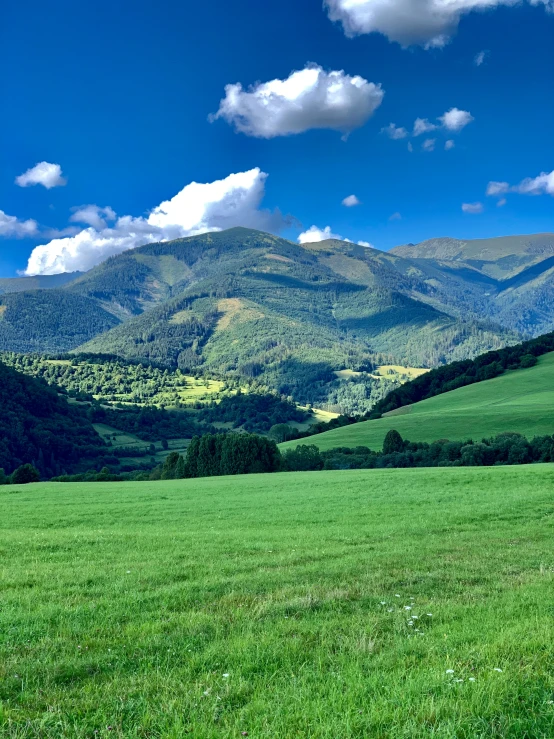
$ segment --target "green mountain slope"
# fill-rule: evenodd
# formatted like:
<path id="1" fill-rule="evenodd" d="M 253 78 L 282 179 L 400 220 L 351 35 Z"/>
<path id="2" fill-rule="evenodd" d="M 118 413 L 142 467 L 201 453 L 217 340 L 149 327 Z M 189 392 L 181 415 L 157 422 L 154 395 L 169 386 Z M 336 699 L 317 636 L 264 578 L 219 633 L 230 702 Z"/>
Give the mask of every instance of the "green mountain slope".
<path id="1" fill-rule="evenodd" d="M 77 272 L 72 273 L 65 273 L 54 275 L 43 275 L 31 277 L 9 278 L 0 278 L 0 294 L 16 292 L 20 292 L 38 289 L 51 289 L 63 286 L 77 279 L 83 273 Z"/>
<path id="2" fill-rule="evenodd" d="M 41 380 L 23 375 L 0 362 L 0 406 L 2 410 L 0 417 L 0 467 L 9 473 L 22 464 L 34 463 L 44 477 L 59 474 L 64 469 L 73 470 L 85 459 L 97 457 L 104 452 L 105 446 L 88 419 L 77 407 L 73 407 L 53 389 Z"/>
<path id="3" fill-rule="evenodd" d="M 445 301 L 476 315 L 480 314 L 508 328 L 532 335 L 538 335 L 554 329 L 554 234 L 526 235 L 464 241 L 447 238 L 431 239 L 420 244 L 397 247 L 390 253 L 411 261 L 417 269 L 421 270 L 427 281 L 433 283 Z"/>
<path id="4" fill-rule="evenodd" d="M 304 402 L 319 402 L 326 397 L 325 387 L 335 380 L 334 370 L 371 368 L 376 352 L 412 366 L 428 366 L 497 347 L 515 338 L 513 334 L 462 320 L 443 311 L 422 298 L 432 291 L 417 278 L 395 268 L 405 260 L 341 241 L 302 246 L 255 231 L 234 228 L 230 231 L 145 247 L 126 254 L 120 266 L 138 258 L 140 266 L 126 271 L 136 276 L 134 293 L 126 289 L 117 303 L 118 309 L 138 313 L 146 300 L 179 293 L 81 346 L 79 351 L 116 354 L 125 358 L 154 361 L 187 371 L 206 371 L 259 379 L 270 387 Z M 154 257 L 179 261 L 183 280 L 172 286 L 146 275 L 145 258 L 152 266 Z M 101 292 L 101 272 L 110 266 L 107 262 L 71 288 L 107 303 L 107 292 Z M 110 271 L 114 274 L 114 259 Z"/>
<path id="5" fill-rule="evenodd" d="M 368 421 L 327 432 L 307 439 L 304 443 L 315 444 L 322 450 L 338 447 L 366 446 L 375 450 L 380 450 L 385 436 L 389 430 L 396 429 L 406 440 L 432 442 L 439 439 L 462 440 L 470 438 L 477 440 L 505 432 L 517 432 L 531 438 L 535 435 L 554 435 L 554 353 L 549 353 L 540 358 L 538 364 L 532 368 L 508 372 L 501 376 L 452 391 L 394 411 L 377 420 Z M 294 441 L 281 445 L 282 449 L 294 447 L 300 442 Z"/>
<path id="6" fill-rule="evenodd" d="M 73 293 L 67 290 L 51 289 L 26 292 L 12 292 L 0 296 L 0 350 L 20 352 L 62 352 L 72 348 L 100 333 L 107 331 L 118 323 L 117 319 L 94 300 Z"/>
<path id="7" fill-rule="evenodd" d="M 515 315 L 512 297 L 500 312 L 496 282 L 491 276 L 465 263 L 443 263 L 433 259 L 408 259 L 398 253 L 388 253 L 334 240 L 301 245 L 255 230 L 238 228 L 146 246 L 116 256 L 59 288 L 0 296 L 0 350 L 58 352 L 74 349 L 115 354 L 124 358 L 151 361 L 189 371 L 225 374 L 252 379 L 260 376 L 264 385 L 306 401 L 324 401 L 334 371 L 342 369 L 371 369 L 376 362 L 428 367 L 470 356 L 517 341 L 521 328 L 549 323 L 550 309 L 546 293 L 523 315 Z M 519 285 L 516 279 L 504 293 L 528 290 L 528 284 Z"/>

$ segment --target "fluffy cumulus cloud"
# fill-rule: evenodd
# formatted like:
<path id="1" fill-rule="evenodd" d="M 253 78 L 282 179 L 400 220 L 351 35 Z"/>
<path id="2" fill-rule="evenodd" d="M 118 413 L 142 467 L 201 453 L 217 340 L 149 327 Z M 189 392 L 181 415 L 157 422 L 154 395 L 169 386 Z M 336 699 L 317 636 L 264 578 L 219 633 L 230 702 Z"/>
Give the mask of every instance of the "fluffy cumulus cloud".
<path id="1" fill-rule="evenodd" d="M 332 232 L 331 228 L 328 226 L 322 229 L 314 225 L 313 224 L 310 228 L 303 232 L 298 237 L 298 243 L 302 244 L 319 242 L 330 239 L 343 240 L 342 236 L 339 235 Z"/>
<path id="2" fill-rule="evenodd" d="M 455 146 L 455 141 L 450 139 L 445 142 L 444 149 L 447 151 L 453 149 Z"/>
<path id="3" fill-rule="evenodd" d="M 122 216 L 109 225 L 105 221 L 114 221 L 115 214 L 111 208 L 99 208 L 90 205 L 79 209 L 73 214 L 72 219 L 87 223 L 96 223 L 67 238 L 57 238 L 34 249 L 29 259 L 26 274 L 53 274 L 78 270 L 87 270 L 111 256 L 147 243 L 169 240 L 227 228 L 240 225 L 268 231 L 277 232 L 291 223 L 291 219 L 283 217 L 279 210 L 271 212 L 259 208 L 265 191 L 265 182 L 267 175 L 257 168 L 246 172 L 231 174 L 225 179 L 206 184 L 193 182 L 185 187 L 170 200 L 165 201 L 153 209 L 147 217 Z"/>
<path id="4" fill-rule="evenodd" d="M 300 244 L 313 243 L 319 242 L 331 239 L 343 241 L 349 243 L 354 243 L 349 239 L 337 234 L 333 233 L 329 225 L 322 229 L 315 225 L 313 225 L 308 229 L 297 237 Z M 358 241 L 357 244 L 368 248 L 373 248 L 369 242 L 365 241 Z"/>
<path id="5" fill-rule="evenodd" d="M 455 33 L 462 16 L 473 11 L 484 11 L 502 5 L 515 5 L 517 0 L 324 0 L 324 4 L 331 20 L 342 24 L 345 34 L 350 37 L 376 32 L 385 35 L 391 42 L 397 42 L 403 46 L 420 45 L 426 48 L 443 47 Z M 543 5 L 550 10 L 554 9 L 553 0 L 528 0 L 532 5 Z"/>
<path id="6" fill-rule="evenodd" d="M 406 138 L 409 135 L 407 130 L 402 127 L 397 127 L 394 123 L 390 123 L 389 125 L 381 129 L 381 132 L 387 135 L 390 139 L 394 140 L 398 140 Z"/>
<path id="7" fill-rule="evenodd" d="M 484 208 L 482 202 L 476 202 L 474 203 L 463 203 L 461 207 L 463 212 L 470 214 L 478 214 L 483 212 Z"/>
<path id="8" fill-rule="evenodd" d="M 217 113 L 209 117 L 211 121 L 222 118 L 234 126 L 236 130 L 247 135 L 265 139 L 301 133 L 311 129 L 331 129 L 346 134 L 365 124 L 383 100 L 384 92 L 379 84 L 369 82 L 360 76 L 351 76 L 342 71 L 325 71 L 322 67 L 312 64 L 301 70 L 293 72 L 286 80 L 275 79 L 264 83 L 258 83 L 245 91 L 240 83 L 227 85 Z"/>
<path id="9" fill-rule="evenodd" d="M 444 128 L 450 131 L 458 132 L 474 120 L 474 119 L 470 112 L 453 107 L 439 118 Z"/>
<path id="10" fill-rule="evenodd" d="M 487 184 L 486 195 L 500 198 L 498 205 L 503 205 L 507 202 L 503 196 L 509 193 L 513 193 L 536 196 L 546 194 L 554 196 L 554 171 L 549 173 L 543 172 L 535 178 L 524 178 L 519 184 L 511 186 L 510 183 L 503 181 L 492 181 Z"/>
<path id="11" fill-rule="evenodd" d="M 430 152 L 434 151 L 436 143 L 436 139 L 432 138 L 431 139 L 427 139 L 423 142 L 422 147 L 423 151 Z"/>
<path id="12" fill-rule="evenodd" d="M 38 227 L 37 222 L 31 219 L 23 221 L 19 220 L 17 217 L 8 215 L 4 211 L 0 210 L 0 236 L 5 237 L 20 238 L 31 237 L 36 235 L 38 231 Z"/>
<path id="13" fill-rule="evenodd" d="M 416 137 L 425 133 L 435 130 L 437 126 L 429 121 L 428 119 L 416 118 L 413 129 L 413 136 Z"/>
<path id="14" fill-rule="evenodd" d="M 347 207 L 353 207 L 359 205 L 360 205 L 360 201 L 357 197 L 357 196 L 353 194 L 343 199 L 342 204 L 343 205 Z"/>
<path id="15" fill-rule="evenodd" d="M 66 180 L 62 175 L 61 165 L 44 161 L 37 164 L 19 176 L 15 180 L 16 184 L 21 187 L 25 187 L 39 184 L 43 186 L 47 189 L 66 185 Z"/>

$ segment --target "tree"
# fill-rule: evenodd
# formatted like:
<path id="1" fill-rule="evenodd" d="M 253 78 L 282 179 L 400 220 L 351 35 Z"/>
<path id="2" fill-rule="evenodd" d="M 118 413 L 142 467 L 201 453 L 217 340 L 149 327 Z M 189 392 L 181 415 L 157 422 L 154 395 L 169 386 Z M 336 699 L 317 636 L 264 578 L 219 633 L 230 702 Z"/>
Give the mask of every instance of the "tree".
<path id="1" fill-rule="evenodd" d="M 286 467 L 292 471 L 313 471 L 323 469 L 324 462 L 320 454 L 318 447 L 314 445 L 298 445 L 295 449 L 291 449 L 286 452 L 284 456 L 284 462 Z"/>
<path id="2" fill-rule="evenodd" d="M 161 479 L 166 480 L 175 479 L 177 475 L 176 474 L 178 463 L 181 458 L 178 452 L 172 451 L 167 457 L 164 463 L 161 474 Z"/>
<path id="3" fill-rule="evenodd" d="M 283 423 L 279 423 L 272 426 L 269 431 L 269 437 L 274 440 L 278 443 L 281 443 L 293 438 L 295 434 L 295 429 L 291 428 L 288 424 Z"/>
<path id="4" fill-rule="evenodd" d="M 391 454 L 396 452 L 400 452 L 404 451 L 405 446 L 402 438 L 399 432 L 393 429 L 391 429 L 385 437 L 383 444 L 383 454 Z"/>
<path id="5" fill-rule="evenodd" d="M 11 480 L 12 484 L 22 484 L 35 483 L 40 481 L 40 476 L 38 471 L 32 464 L 26 464 L 19 467 L 12 473 Z"/>

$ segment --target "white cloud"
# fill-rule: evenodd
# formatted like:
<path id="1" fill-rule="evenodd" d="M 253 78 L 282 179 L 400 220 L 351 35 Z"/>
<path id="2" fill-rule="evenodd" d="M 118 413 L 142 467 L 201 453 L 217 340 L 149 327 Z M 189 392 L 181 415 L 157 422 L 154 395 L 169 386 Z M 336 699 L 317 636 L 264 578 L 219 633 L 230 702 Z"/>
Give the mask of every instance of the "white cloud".
<path id="1" fill-rule="evenodd" d="M 408 142 L 407 148 L 410 153 L 413 152 L 413 144 L 410 142 Z"/>
<path id="2" fill-rule="evenodd" d="M 487 52 L 483 50 L 484 51 L 478 52 L 474 58 L 474 65 L 478 67 L 482 65 L 484 63 L 487 53 Z"/>
<path id="3" fill-rule="evenodd" d="M 402 217 L 400 213 L 399 212 L 395 212 L 389 217 L 389 221 L 394 221 L 401 220 Z"/>
<path id="4" fill-rule="evenodd" d="M 431 152 L 435 150 L 436 139 L 432 138 L 434 139 L 427 139 L 423 142 L 422 147 L 423 150 L 427 152 Z"/>
<path id="5" fill-rule="evenodd" d="M 502 196 L 508 193 L 513 193 L 537 196 L 537 195 L 548 194 L 554 196 L 554 171 L 549 173 L 543 172 L 535 178 L 526 178 L 517 185 L 512 186 L 507 182 L 492 181 L 488 183 L 485 195 L 495 197 Z M 504 197 L 496 205 L 504 205 L 506 201 Z"/>
<path id="6" fill-rule="evenodd" d="M 473 11 L 492 9 L 501 5 L 515 5 L 517 0 L 323 0 L 330 19 L 342 23 L 345 34 L 350 37 L 376 32 L 387 36 L 390 41 L 399 43 L 404 47 L 412 45 L 420 45 L 426 48 L 443 47 L 456 31 L 462 16 Z M 553 0 L 529 0 L 534 5 L 544 5 L 547 10 L 554 10 Z"/>
<path id="7" fill-rule="evenodd" d="M 0 236 L 5 237 L 23 238 L 36 235 L 38 228 L 36 221 L 31 219 L 23 221 L 19 220 L 17 217 L 8 215 L 4 211 L 0 210 Z"/>
<path id="8" fill-rule="evenodd" d="M 95 228 L 91 226 L 71 237 L 55 239 L 44 245 L 36 247 L 29 258 L 26 274 L 54 274 L 68 271 L 87 270 L 111 256 L 144 244 L 189 236 L 212 231 L 218 231 L 237 225 L 275 232 L 290 224 L 291 219 L 284 218 L 278 210 L 272 212 L 259 209 L 264 194 L 267 175 L 257 168 L 246 172 L 231 174 L 225 179 L 205 184 L 194 182 L 188 185 L 170 200 L 165 201 L 151 211 L 147 218 L 127 216 L 120 217 L 111 227 Z"/>
<path id="9" fill-rule="evenodd" d="M 443 127 L 448 130 L 457 132 L 463 129 L 463 128 L 474 120 L 473 116 L 469 112 L 453 107 L 438 119 L 442 122 Z"/>
<path id="10" fill-rule="evenodd" d="M 447 140 L 445 143 L 444 148 L 446 151 L 450 150 L 455 147 L 455 142 L 452 140 Z"/>
<path id="11" fill-rule="evenodd" d="M 323 230 L 313 224 L 310 228 L 303 232 L 298 237 L 298 243 L 302 244 L 319 242 L 330 239 L 339 240 L 343 240 L 342 236 L 333 233 L 328 225 Z"/>
<path id="12" fill-rule="evenodd" d="M 117 216 L 113 209 L 110 206 L 102 207 L 90 204 L 74 208 L 74 214 L 69 219 L 71 222 L 82 223 L 89 225 L 99 230 L 107 227 L 107 221 L 112 221 L 116 220 Z"/>
<path id="13" fill-rule="evenodd" d="M 349 243 L 354 243 L 349 239 L 337 234 L 333 233 L 329 225 L 322 229 L 315 225 L 313 225 L 308 229 L 297 237 L 300 244 L 315 243 L 327 240 L 337 240 Z M 357 244 L 364 247 L 373 248 L 371 243 L 364 241 L 358 241 Z"/>
<path id="14" fill-rule="evenodd" d="M 497 203 L 497 207 L 501 207 L 505 206 L 507 202 L 506 198 L 501 198 Z"/>
<path id="15" fill-rule="evenodd" d="M 384 92 L 379 84 L 372 83 L 359 76 L 351 76 L 342 71 L 326 71 L 318 65 L 310 64 L 302 70 L 293 72 L 286 80 L 275 79 L 265 83 L 258 83 L 245 91 L 240 83 L 227 85 L 217 113 L 209 117 L 210 122 L 221 118 L 234 125 L 236 130 L 250 136 L 269 139 L 274 137 L 301 133 L 311 129 L 332 129 L 346 134 L 365 124 L 382 102 Z"/>
<path id="16" fill-rule="evenodd" d="M 499 195 L 504 194 L 510 191 L 510 186 L 508 182 L 491 181 L 488 184 L 486 192 L 486 196 L 495 196 Z"/>
<path id="17" fill-rule="evenodd" d="M 32 185 L 42 184 L 47 189 L 66 185 L 66 180 L 62 175 L 62 171 L 60 165 L 43 161 L 37 164 L 15 179 L 16 184 L 23 188 Z"/>
<path id="18" fill-rule="evenodd" d="M 520 194 L 535 195 L 548 194 L 554 196 L 554 170 L 549 173 L 544 172 L 534 178 L 526 178 L 511 190 Z"/>
<path id="19" fill-rule="evenodd" d="M 360 205 L 360 200 L 358 199 L 356 195 L 353 194 L 343 199 L 342 204 L 343 205 L 350 208 L 355 206 Z"/>
<path id="20" fill-rule="evenodd" d="M 463 212 L 471 214 L 477 214 L 482 213 L 484 209 L 483 204 L 479 202 L 473 203 L 463 203 L 461 207 Z"/>
<path id="21" fill-rule="evenodd" d="M 381 129 L 381 133 L 384 133 L 389 136 L 390 139 L 397 140 L 404 139 L 409 135 L 407 130 L 402 127 L 397 127 L 394 123 L 390 123 L 389 125 Z"/>
<path id="22" fill-rule="evenodd" d="M 438 127 L 427 119 L 417 118 L 414 123 L 413 132 L 413 136 L 415 137 L 434 130 Z"/>

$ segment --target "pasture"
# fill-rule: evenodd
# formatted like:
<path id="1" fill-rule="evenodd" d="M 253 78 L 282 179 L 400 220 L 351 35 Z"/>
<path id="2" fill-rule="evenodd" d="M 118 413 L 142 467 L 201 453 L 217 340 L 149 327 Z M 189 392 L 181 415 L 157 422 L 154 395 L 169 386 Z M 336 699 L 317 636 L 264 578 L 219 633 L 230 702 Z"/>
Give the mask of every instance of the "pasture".
<path id="1" fill-rule="evenodd" d="M 554 352 L 540 357 L 538 365 L 533 368 L 507 372 L 496 378 L 464 387 L 394 411 L 380 419 L 364 422 L 322 433 L 304 440 L 287 442 L 280 445 L 281 451 L 301 444 L 316 444 L 322 451 L 338 447 L 366 446 L 374 450 L 381 450 L 385 436 L 390 429 L 397 429 L 404 439 L 420 442 L 432 442 L 439 439 L 460 440 L 472 439 L 476 441 L 505 432 L 518 432 L 530 438 L 536 435 L 554 435 Z"/>
<path id="2" fill-rule="evenodd" d="M 554 549 L 554 466 L 418 469 L 282 474 L 149 483 L 51 484 L 0 488 L 0 735 L 4 739 L 180 738 L 289 737 L 400 739 L 455 738 L 550 739 L 554 734 Z"/>

